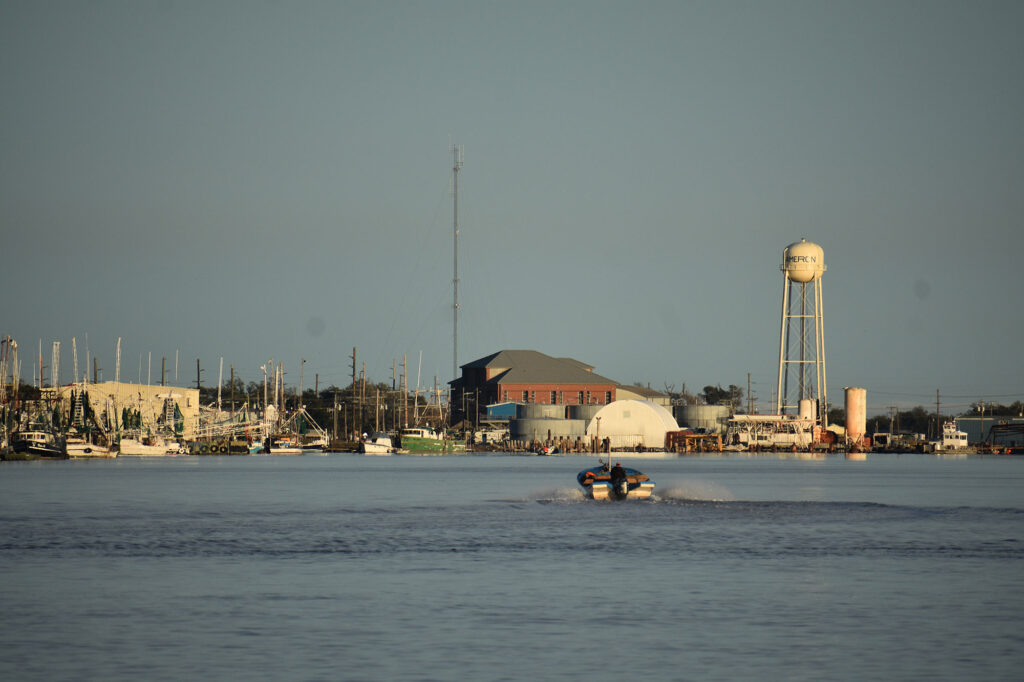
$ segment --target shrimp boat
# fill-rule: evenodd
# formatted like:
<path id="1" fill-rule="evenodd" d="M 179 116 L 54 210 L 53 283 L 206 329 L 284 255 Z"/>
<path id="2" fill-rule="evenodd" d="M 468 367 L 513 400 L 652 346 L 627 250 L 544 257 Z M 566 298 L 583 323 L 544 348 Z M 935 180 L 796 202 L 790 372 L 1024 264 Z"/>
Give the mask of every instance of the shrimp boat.
<path id="1" fill-rule="evenodd" d="M 69 458 L 83 459 L 84 458 L 116 458 L 118 452 L 106 446 L 97 445 L 84 438 L 78 437 L 68 437 L 66 440 L 66 450 Z"/>
<path id="2" fill-rule="evenodd" d="M 466 449 L 464 443 L 453 438 L 442 432 L 429 428 L 407 428 L 402 430 L 399 437 L 401 454 L 425 454 L 429 455 L 452 454 L 464 454 Z"/>
<path id="3" fill-rule="evenodd" d="M 15 460 L 28 459 L 69 459 L 64 440 L 47 431 L 37 430 L 29 430 L 18 433 L 13 439 L 10 452 L 4 454 L 5 459 Z"/>
<path id="4" fill-rule="evenodd" d="M 577 476 L 578 483 L 583 487 L 587 497 L 596 500 L 611 500 L 646 499 L 651 497 L 655 484 L 648 476 L 635 469 L 623 467 L 616 463 L 615 467 L 610 467 L 610 462 L 599 461 L 598 465 L 581 471 Z M 613 478 L 613 474 L 618 474 Z"/>

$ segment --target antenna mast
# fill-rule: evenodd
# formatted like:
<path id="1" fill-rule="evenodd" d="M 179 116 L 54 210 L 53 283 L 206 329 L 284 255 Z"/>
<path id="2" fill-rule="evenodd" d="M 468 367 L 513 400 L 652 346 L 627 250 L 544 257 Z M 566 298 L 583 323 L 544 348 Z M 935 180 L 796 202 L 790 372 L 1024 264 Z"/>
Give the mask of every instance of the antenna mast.
<path id="1" fill-rule="evenodd" d="M 459 281 L 458 272 L 458 238 L 459 234 L 458 219 L 458 175 L 464 160 L 462 145 L 453 145 L 451 149 L 453 157 L 453 266 L 453 365 L 452 376 L 453 380 L 457 379 L 458 365 L 458 313 L 459 309 L 458 288 Z"/>

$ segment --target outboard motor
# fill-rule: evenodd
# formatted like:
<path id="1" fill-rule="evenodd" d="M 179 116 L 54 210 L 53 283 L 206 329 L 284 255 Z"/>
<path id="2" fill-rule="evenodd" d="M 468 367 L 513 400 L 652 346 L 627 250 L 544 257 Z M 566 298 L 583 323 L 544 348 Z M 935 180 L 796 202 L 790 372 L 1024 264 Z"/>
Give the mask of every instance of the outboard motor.
<path id="1" fill-rule="evenodd" d="M 619 499 L 626 499 L 628 495 L 628 480 L 624 478 L 621 480 L 616 482 L 614 492 Z"/>

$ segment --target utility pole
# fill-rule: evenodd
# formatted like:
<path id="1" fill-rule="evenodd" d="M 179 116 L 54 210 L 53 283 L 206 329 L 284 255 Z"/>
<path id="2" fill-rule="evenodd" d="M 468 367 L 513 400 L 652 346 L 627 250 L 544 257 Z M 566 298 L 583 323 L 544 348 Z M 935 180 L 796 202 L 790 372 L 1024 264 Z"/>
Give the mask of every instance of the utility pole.
<path id="1" fill-rule="evenodd" d="M 357 352 L 356 347 L 353 347 L 353 351 L 351 357 L 352 362 L 351 367 L 351 394 L 350 392 L 352 407 L 352 429 L 347 430 L 354 430 L 356 422 L 356 402 L 355 398 L 357 389 L 356 384 L 356 362 Z"/>
<path id="2" fill-rule="evenodd" d="M 984 413 L 985 403 L 982 398 L 979 403 L 980 420 L 979 427 L 979 442 L 984 442 L 985 437 L 984 424 Z"/>
<path id="3" fill-rule="evenodd" d="M 338 438 L 338 393 L 336 389 L 334 392 L 334 408 L 332 412 L 333 418 L 333 436 L 336 441 Z"/>
<path id="4" fill-rule="evenodd" d="M 365 360 L 362 366 L 362 371 L 360 377 L 359 402 L 359 418 L 358 425 L 360 430 L 362 429 L 364 421 L 364 415 L 365 411 L 364 407 L 365 403 L 366 381 L 366 373 Z"/>
<path id="5" fill-rule="evenodd" d="M 940 394 L 939 389 L 936 389 L 936 429 L 935 436 L 938 440 L 941 436 L 941 424 L 940 401 Z"/>

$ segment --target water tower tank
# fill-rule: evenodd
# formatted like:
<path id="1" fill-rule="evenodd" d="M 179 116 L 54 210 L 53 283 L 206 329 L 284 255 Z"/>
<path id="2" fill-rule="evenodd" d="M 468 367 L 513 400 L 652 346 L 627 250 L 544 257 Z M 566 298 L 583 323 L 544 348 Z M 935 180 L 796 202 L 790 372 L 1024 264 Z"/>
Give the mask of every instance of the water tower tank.
<path id="1" fill-rule="evenodd" d="M 790 280 L 802 283 L 812 282 L 818 280 L 826 269 L 824 261 L 823 250 L 819 245 L 802 239 L 802 241 L 791 244 L 784 249 L 783 262 L 780 269 L 787 273 Z"/>

